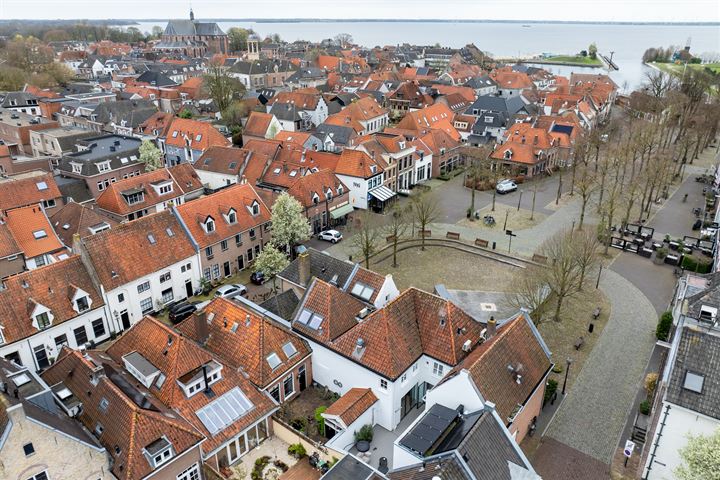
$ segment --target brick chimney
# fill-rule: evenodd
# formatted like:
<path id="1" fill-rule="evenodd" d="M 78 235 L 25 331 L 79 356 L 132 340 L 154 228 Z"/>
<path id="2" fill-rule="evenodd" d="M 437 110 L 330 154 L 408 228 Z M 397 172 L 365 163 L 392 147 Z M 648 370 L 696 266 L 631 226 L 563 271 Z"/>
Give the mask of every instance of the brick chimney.
<path id="1" fill-rule="evenodd" d="M 306 287 L 308 286 L 310 281 L 311 275 L 310 256 L 308 250 L 298 255 L 298 270 L 299 282 L 301 286 Z"/>
<path id="2" fill-rule="evenodd" d="M 486 329 L 487 329 L 486 335 L 488 340 L 494 336 L 496 332 L 496 321 L 493 316 L 491 316 L 487 323 Z"/>
<path id="3" fill-rule="evenodd" d="M 199 343 L 203 345 L 207 342 L 209 336 L 208 323 L 205 312 L 203 311 L 195 313 L 194 318 L 198 344 Z"/>

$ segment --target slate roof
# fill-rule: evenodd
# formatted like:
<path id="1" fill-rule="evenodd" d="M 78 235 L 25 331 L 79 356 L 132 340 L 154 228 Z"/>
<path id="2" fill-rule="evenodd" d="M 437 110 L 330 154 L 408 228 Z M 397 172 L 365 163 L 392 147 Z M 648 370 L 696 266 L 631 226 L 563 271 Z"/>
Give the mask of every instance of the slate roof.
<path id="1" fill-rule="evenodd" d="M 336 274 L 338 285 L 344 285 L 354 272 L 355 264 L 350 263 L 336 258 L 312 248 L 307 249 L 310 261 L 310 277 L 315 277 L 325 282 L 330 282 Z M 283 271 L 278 274 L 279 277 L 295 284 L 301 285 L 299 275 L 299 265 L 300 259 L 296 257 Z"/>
<path id="2" fill-rule="evenodd" d="M 79 143 L 88 148 L 63 156 L 59 165 L 59 169 L 69 173 L 73 173 L 72 163 L 81 165 L 80 175 L 88 177 L 100 174 L 96 165 L 109 160 L 111 171 L 124 167 L 140 164 L 139 157 L 139 148 L 142 142 L 140 139 L 115 135 L 106 135 L 102 136 L 83 139 Z"/>
<path id="3" fill-rule="evenodd" d="M 136 128 L 150 117 L 157 112 L 157 108 L 152 102 L 145 100 L 119 100 L 114 102 L 102 102 L 93 110 L 92 114 L 97 116 L 94 121 L 105 124 L 113 123 L 117 125 L 123 124 L 127 127 Z"/>
<path id="4" fill-rule="evenodd" d="M 329 136 L 336 145 L 343 146 L 349 145 L 351 140 L 355 135 L 354 128 L 337 125 L 333 125 L 324 123 L 317 126 L 315 135 L 324 140 L 325 136 Z"/>
<path id="5" fill-rule="evenodd" d="M 283 60 L 268 60 L 262 59 L 250 62 L 246 61 L 240 61 L 231 66 L 229 70 L 230 72 L 248 75 L 256 75 L 280 72 L 292 72 L 296 71 L 298 67 L 287 61 Z"/>
<path id="6" fill-rule="evenodd" d="M 682 328 L 682 330 L 672 371 L 666 394 L 666 401 L 710 417 L 720 420 L 720 337 L 717 333 L 689 327 Z M 701 392 L 697 392 L 691 389 L 685 388 L 688 372 L 703 377 Z"/>
<path id="7" fill-rule="evenodd" d="M 160 72 L 149 70 L 142 73 L 136 80 L 136 82 L 143 83 L 147 83 L 153 86 L 160 87 L 171 87 L 178 86 L 178 84 L 166 75 Z"/>
<path id="8" fill-rule="evenodd" d="M 169 21 L 163 35 L 172 36 L 224 36 L 226 35 L 215 22 L 203 22 L 191 20 L 184 20 L 176 19 Z"/>
<path id="9" fill-rule="evenodd" d="M 300 300 L 293 289 L 289 289 L 287 290 L 269 298 L 269 299 L 260 304 L 260 306 L 281 318 L 290 321 L 293 317 L 295 311 L 300 302 Z"/>
<path id="10" fill-rule="evenodd" d="M 478 115 L 473 113 L 474 109 L 479 112 L 489 111 L 506 113 L 511 116 L 521 111 L 526 110 L 526 106 L 522 99 L 518 96 L 507 98 L 491 95 L 483 95 L 478 97 L 476 101 L 465 111 L 465 114 L 470 115 Z"/>

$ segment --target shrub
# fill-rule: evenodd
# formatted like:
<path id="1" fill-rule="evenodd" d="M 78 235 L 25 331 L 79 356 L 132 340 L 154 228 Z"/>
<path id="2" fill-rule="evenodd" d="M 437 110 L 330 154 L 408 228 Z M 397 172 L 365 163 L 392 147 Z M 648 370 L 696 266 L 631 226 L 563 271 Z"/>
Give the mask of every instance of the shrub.
<path id="1" fill-rule="evenodd" d="M 270 463 L 270 456 L 264 456 L 259 458 L 255 462 L 254 467 L 251 473 L 251 480 L 263 480 L 263 471 L 266 466 Z"/>
<path id="2" fill-rule="evenodd" d="M 307 454 L 306 450 L 302 443 L 299 443 L 295 444 L 291 444 L 288 448 L 288 454 L 294 457 L 299 459 L 305 457 Z"/>
<path id="3" fill-rule="evenodd" d="M 557 381 L 553 379 L 549 379 L 547 383 L 544 395 L 544 401 L 545 403 L 549 401 L 555 393 L 556 392 L 558 387 L 558 383 Z"/>
<path id="4" fill-rule="evenodd" d="M 301 417 L 296 417 L 290 421 L 290 425 L 296 430 L 303 432 L 307 432 L 307 421 L 305 418 Z"/>
<path id="5" fill-rule="evenodd" d="M 664 259 L 668 254 L 668 249 L 664 247 L 657 249 L 656 253 L 656 257 L 659 259 Z"/>
<path id="6" fill-rule="evenodd" d="M 644 401 L 640 403 L 639 408 L 640 413 L 644 415 L 649 415 L 651 408 L 650 402 L 648 400 L 644 400 Z"/>
<path id="7" fill-rule="evenodd" d="M 667 341 L 673 321 L 672 313 L 666 310 L 661 316 L 658 323 L 656 330 L 656 336 L 658 340 Z"/>
<path id="8" fill-rule="evenodd" d="M 554 365 L 552 371 L 554 373 L 555 373 L 559 374 L 563 372 L 563 366 L 561 365 Z"/>
<path id="9" fill-rule="evenodd" d="M 711 262 L 696 258 L 692 256 L 684 256 L 682 262 L 682 266 L 685 270 L 700 273 L 709 273 L 711 269 L 712 264 Z"/>
<path id="10" fill-rule="evenodd" d="M 286 463 L 281 460 L 278 459 L 274 461 L 273 464 L 283 472 L 286 472 L 289 468 L 289 467 Z"/>
<path id="11" fill-rule="evenodd" d="M 366 441 L 371 442 L 373 438 L 373 430 L 372 425 L 366 424 L 361 427 L 359 431 L 355 432 L 355 438 L 356 442 L 359 441 Z"/>
<path id="12" fill-rule="evenodd" d="M 321 406 L 316 408 L 314 413 L 317 424 L 318 434 L 325 437 L 325 420 L 322 414 L 328 408 L 325 406 Z"/>
<path id="13" fill-rule="evenodd" d="M 648 373 L 645 378 L 644 385 L 648 398 L 651 398 L 657 386 L 658 379 L 659 377 L 658 373 Z"/>

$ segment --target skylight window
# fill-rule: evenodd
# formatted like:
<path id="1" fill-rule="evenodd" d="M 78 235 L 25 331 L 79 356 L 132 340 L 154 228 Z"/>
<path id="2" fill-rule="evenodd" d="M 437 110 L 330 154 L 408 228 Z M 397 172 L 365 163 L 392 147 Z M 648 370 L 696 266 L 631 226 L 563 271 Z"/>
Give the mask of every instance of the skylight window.
<path id="1" fill-rule="evenodd" d="M 72 392 L 67 388 L 63 388 L 57 392 L 57 395 L 60 400 L 64 400 L 72 396 Z"/>
<path id="2" fill-rule="evenodd" d="M 356 282 L 351 291 L 353 295 L 362 299 L 368 302 L 374 293 L 374 289 L 360 282 Z"/>
<path id="3" fill-rule="evenodd" d="M 217 399 L 195 413 L 212 436 L 231 425 L 253 407 L 253 405 L 237 386 Z"/>
<path id="4" fill-rule="evenodd" d="M 150 243 L 154 245 L 155 243 L 156 245 L 156 240 L 154 236 L 155 235 L 149 234 L 148 233 L 147 237 Z"/>
<path id="5" fill-rule="evenodd" d="M 311 328 L 317 330 L 320 326 L 323 320 L 323 317 L 317 314 L 306 309 L 303 309 L 299 318 L 298 322 Z"/>
<path id="6" fill-rule="evenodd" d="M 48 186 L 46 182 L 42 181 L 37 183 L 36 182 L 37 189 L 40 191 L 47 190 L 48 188 Z"/>
<path id="7" fill-rule="evenodd" d="M 688 371 L 686 374 L 685 380 L 682 388 L 698 393 L 702 393 L 704 381 L 704 377 L 705 376 Z"/>
<path id="8" fill-rule="evenodd" d="M 198 134 L 195 138 L 196 143 L 197 142 L 201 141 L 202 137 L 202 134 Z"/>
<path id="9" fill-rule="evenodd" d="M 281 363 L 282 363 L 278 355 L 274 352 L 271 353 L 271 354 L 266 357 L 266 359 L 272 370 L 276 369 Z"/>
<path id="10" fill-rule="evenodd" d="M 35 239 L 40 239 L 45 238 L 47 237 L 47 233 L 43 230 L 33 231 L 33 235 Z"/>
<path id="11" fill-rule="evenodd" d="M 178 131 L 173 131 L 172 136 L 174 138 L 176 138 L 178 135 Z"/>
<path id="12" fill-rule="evenodd" d="M 292 342 L 287 342 L 282 346 L 283 351 L 287 358 L 291 358 L 293 356 L 297 353 L 297 349 L 296 348 L 293 344 Z"/>
<path id="13" fill-rule="evenodd" d="M 21 374 L 16 376 L 12 378 L 14 384 L 18 387 L 22 386 L 30 382 L 30 378 L 28 374 L 27 373 L 23 373 Z"/>
<path id="14" fill-rule="evenodd" d="M 166 234 L 169 236 L 167 237 L 172 237 L 174 236 L 174 232 L 173 232 L 170 227 L 166 228 Z"/>

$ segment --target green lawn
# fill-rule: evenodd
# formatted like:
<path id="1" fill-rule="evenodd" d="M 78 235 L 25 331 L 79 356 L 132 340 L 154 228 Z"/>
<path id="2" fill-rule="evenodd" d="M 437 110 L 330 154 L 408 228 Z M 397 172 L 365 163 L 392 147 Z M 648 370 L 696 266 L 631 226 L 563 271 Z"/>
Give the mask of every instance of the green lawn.
<path id="1" fill-rule="evenodd" d="M 552 62 L 559 62 L 572 63 L 584 65 L 602 65 L 600 58 L 592 59 L 591 57 L 587 56 L 584 57 L 580 55 L 571 56 L 567 55 L 559 55 L 561 56 L 556 56 L 545 58 L 542 60 Z"/>
<path id="2" fill-rule="evenodd" d="M 664 72 L 678 75 L 682 75 L 685 66 L 684 64 L 666 63 L 662 63 L 654 62 L 650 64 L 655 67 Z M 715 74 L 720 74 L 720 63 L 712 63 L 708 64 L 688 64 L 686 68 L 698 70 L 703 70 L 706 68 L 710 68 Z"/>

